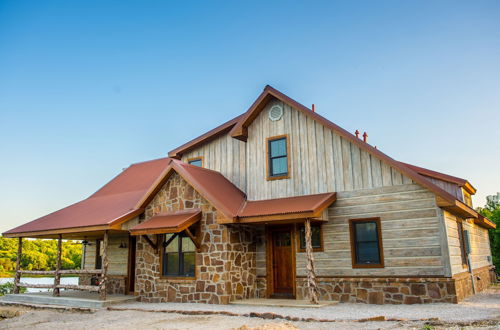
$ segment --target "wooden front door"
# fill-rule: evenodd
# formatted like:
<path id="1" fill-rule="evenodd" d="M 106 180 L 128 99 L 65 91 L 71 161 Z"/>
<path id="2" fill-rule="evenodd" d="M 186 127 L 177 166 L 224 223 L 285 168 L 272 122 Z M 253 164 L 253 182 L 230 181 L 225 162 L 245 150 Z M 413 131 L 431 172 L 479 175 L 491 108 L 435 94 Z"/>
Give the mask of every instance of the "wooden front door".
<path id="1" fill-rule="evenodd" d="M 294 298 L 295 294 L 295 259 L 294 246 L 293 231 L 291 227 L 271 228 L 269 236 L 271 250 L 270 253 L 271 263 L 270 276 L 267 278 L 272 281 L 270 296 L 273 298 Z"/>

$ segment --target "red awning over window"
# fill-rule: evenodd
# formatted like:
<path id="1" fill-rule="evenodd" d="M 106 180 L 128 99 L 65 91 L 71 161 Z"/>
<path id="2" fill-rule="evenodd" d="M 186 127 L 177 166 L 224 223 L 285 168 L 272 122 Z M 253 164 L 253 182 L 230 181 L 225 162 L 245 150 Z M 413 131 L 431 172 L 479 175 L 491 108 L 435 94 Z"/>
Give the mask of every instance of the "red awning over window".
<path id="1" fill-rule="evenodd" d="M 145 221 L 130 229 L 131 235 L 161 234 L 162 233 L 177 233 L 184 230 L 201 219 L 202 214 L 200 209 L 191 209 L 175 212 L 170 212 L 157 215 Z"/>

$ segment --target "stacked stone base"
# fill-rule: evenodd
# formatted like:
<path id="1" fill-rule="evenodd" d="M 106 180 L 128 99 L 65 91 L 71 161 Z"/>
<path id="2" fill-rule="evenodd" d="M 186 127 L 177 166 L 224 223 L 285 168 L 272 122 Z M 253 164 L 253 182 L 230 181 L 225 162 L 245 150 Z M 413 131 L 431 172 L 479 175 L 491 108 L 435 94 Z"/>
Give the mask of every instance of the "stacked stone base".
<path id="1" fill-rule="evenodd" d="M 383 304 L 410 304 L 433 303 L 456 303 L 473 294 L 472 287 L 472 281 L 469 273 L 462 273 L 450 278 L 318 278 L 319 300 L 327 300 L 354 303 Z M 485 289 L 495 280 L 491 267 L 485 267 L 474 271 L 476 293 Z M 297 299 L 307 299 L 307 283 L 305 278 L 297 278 Z"/>
<path id="2" fill-rule="evenodd" d="M 106 290 L 108 294 L 126 294 L 126 287 L 127 277 L 122 275 L 108 275 L 107 289 Z M 79 285 L 91 285 L 91 279 L 93 275 L 87 274 L 83 274 L 79 276 Z"/>
<path id="3" fill-rule="evenodd" d="M 473 270 L 475 286 L 476 293 L 482 291 L 487 288 L 490 284 L 495 282 L 495 274 L 494 269 L 490 266 L 483 267 Z M 463 272 L 465 273 L 458 274 L 453 277 L 455 283 L 457 299 L 458 301 L 462 301 L 465 298 L 474 294 L 472 287 L 472 279 L 469 272 Z"/>

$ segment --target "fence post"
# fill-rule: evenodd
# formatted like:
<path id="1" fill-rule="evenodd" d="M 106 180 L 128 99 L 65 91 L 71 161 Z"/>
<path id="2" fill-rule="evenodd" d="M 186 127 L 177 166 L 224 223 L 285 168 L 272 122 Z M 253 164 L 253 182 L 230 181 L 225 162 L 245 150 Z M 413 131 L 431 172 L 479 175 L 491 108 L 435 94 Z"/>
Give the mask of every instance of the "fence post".
<path id="1" fill-rule="evenodd" d="M 19 294 L 19 287 L 21 275 L 20 270 L 21 261 L 22 253 L 22 237 L 19 237 L 18 240 L 17 260 L 16 261 L 16 272 L 14 282 L 14 294 Z"/>

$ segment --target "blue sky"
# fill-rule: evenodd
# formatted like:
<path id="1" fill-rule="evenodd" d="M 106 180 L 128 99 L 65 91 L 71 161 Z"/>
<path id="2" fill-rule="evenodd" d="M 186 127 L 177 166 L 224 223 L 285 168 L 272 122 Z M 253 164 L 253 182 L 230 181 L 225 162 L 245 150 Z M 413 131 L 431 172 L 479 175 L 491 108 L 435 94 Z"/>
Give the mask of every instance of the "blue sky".
<path id="1" fill-rule="evenodd" d="M 469 179 L 478 189 L 475 205 L 483 205 L 486 196 L 500 191 L 500 1 L 228 1 L 0 1 L 0 188 L 1 232 L 85 198 L 131 163 L 165 156 L 169 150 L 245 111 L 267 83 L 306 105 L 315 104 L 319 113 L 350 131 L 368 131 L 369 142 L 396 159 Z"/>

